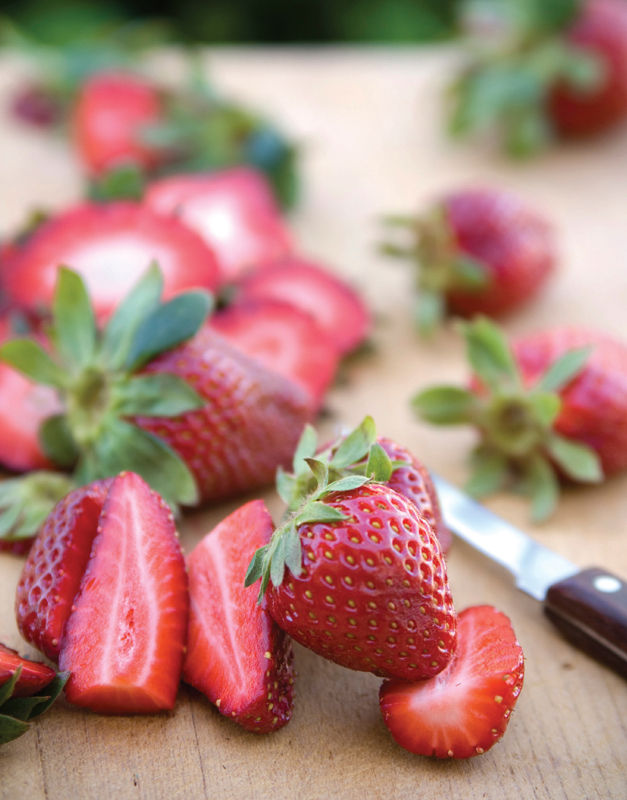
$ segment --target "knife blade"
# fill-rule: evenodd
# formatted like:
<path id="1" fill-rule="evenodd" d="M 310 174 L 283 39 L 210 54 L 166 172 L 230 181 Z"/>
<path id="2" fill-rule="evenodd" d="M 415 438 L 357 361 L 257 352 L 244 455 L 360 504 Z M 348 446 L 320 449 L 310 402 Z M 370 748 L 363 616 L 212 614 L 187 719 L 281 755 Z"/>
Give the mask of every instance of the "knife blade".
<path id="1" fill-rule="evenodd" d="M 508 570 L 514 577 L 518 588 L 542 602 L 545 614 L 571 643 L 627 678 L 627 582 L 607 570 L 594 567 L 581 568 L 533 539 L 480 504 L 439 476 L 432 475 L 441 504 L 444 520 L 452 532 L 482 553 Z"/>

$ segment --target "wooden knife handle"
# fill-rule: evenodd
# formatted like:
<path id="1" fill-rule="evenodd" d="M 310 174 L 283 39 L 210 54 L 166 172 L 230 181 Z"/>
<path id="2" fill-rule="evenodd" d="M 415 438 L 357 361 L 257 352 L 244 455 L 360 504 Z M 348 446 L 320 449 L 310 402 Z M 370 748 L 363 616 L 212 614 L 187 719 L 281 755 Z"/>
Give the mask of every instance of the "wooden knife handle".
<path id="1" fill-rule="evenodd" d="M 627 679 L 627 582 L 605 570 L 597 568 L 589 568 L 551 586 L 546 595 L 544 609 L 546 614 L 566 638 L 585 652 L 613 669 Z"/>

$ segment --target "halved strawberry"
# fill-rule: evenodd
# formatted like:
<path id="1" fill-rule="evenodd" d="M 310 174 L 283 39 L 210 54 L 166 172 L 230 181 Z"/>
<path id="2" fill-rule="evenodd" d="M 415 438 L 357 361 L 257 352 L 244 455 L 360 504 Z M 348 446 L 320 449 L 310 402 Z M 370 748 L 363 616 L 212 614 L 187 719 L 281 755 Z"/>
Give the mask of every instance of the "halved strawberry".
<path id="1" fill-rule="evenodd" d="M 0 643 L 0 687 L 10 680 L 19 667 L 20 673 L 11 696 L 21 697 L 33 695 L 52 681 L 56 674 L 54 670 L 42 663 L 23 658 L 14 650 Z"/>
<path id="2" fill-rule="evenodd" d="M 22 308 L 35 310 L 50 307 L 60 265 L 68 265 L 81 274 L 89 288 L 96 315 L 100 320 L 107 318 L 153 261 L 158 261 L 164 280 L 164 296 L 169 298 L 185 289 L 194 288 L 214 289 L 220 282 L 219 268 L 213 253 L 196 233 L 171 216 L 161 215 L 140 204 L 129 202 L 116 202 L 105 204 L 82 204 L 60 213 L 41 225 L 12 259 L 11 268 L 4 277 L 7 294 Z"/>
<path id="3" fill-rule="evenodd" d="M 63 637 L 59 659 L 60 668 L 71 672 L 65 693 L 69 702 L 103 713 L 144 713 L 173 708 L 184 656 L 188 609 L 188 585 L 184 562 L 170 508 L 136 473 L 121 473 L 112 482 L 99 519 L 97 534 Z"/>
<path id="4" fill-rule="evenodd" d="M 187 559 L 190 585 L 190 608 L 188 648 L 183 670 L 184 680 L 204 693 L 220 712 L 249 730 L 260 733 L 273 731 L 287 723 L 291 717 L 293 689 L 291 640 L 272 620 L 263 607 L 256 603 L 255 594 L 243 587 L 248 563 L 256 549 L 268 543 L 274 527 L 269 513 L 262 500 L 255 500 L 241 507 L 226 518 L 196 546 Z"/>
<path id="5" fill-rule="evenodd" d="M 246 278 L 239 287 L 242 299 L 259 298 L 271 298 L 287 302 L 311 314 L 320 326 L 336 344 L 341 354 L 349 352 L 364 340 L 369 331 L 371 322 L 369 313 L 362 300 L 350 286 L 326 269 L 314 263 L 298 257 L 289 257 L 274 264 L 259 265 L 260 269 Z"/>
<path id="6" fill-rule="evenodd" d="M 339 359 L 339 353 L 333 340 L 321 329 L 311 315 L 285 302 L 267 298 L 260 298 L 240 302 L 223 309 L 210 318 L 209 325 L 247 354 L 256 358 L 268 367 L 301 385 L 311 397 L 313 406 L 319 409 L 325 393 L 334 378 Z"/>
<path id="7" fill-rule="evenodd" d="M 271 188 L 261 173 L 246 166 L 211 173 L 173 176 L 154 182 L 147 191 L 145 202 L 160 214 L 175 214 L 199 234 L 217 255 L 225 278 L 230 281 L 262 263 L 271 262 L 284 256 L 292 251 L 291 236 L 279 213 Z"/>
<path id="8" fill-rule="evenodd" d="M 161 102 L 157 90 L 136 75 L 106 72 L 97 74 L 86 80 L 80 90 L 74 113 L 74 136 L 79 155 L 90 173 L 99 174 L 122 163 L 134 162 L 149 169 L 159 162 L 161 155 L 159 151 L 145 145 L 141 140 L 142 128 L 158 121 L 162 114 Z"/>
<path id="9" fill-rule="evenodd" d="M 57 660 L 63 631 L 88 562 L 100 515 L 111 480 L 95 482 L 72 491 L 55 506 L 37 536 L 26 561 L 17 587 L 15 608 L 18 627 L 23 637 L 52 660 Z"/>
<path id="10" fill-rule="evenodd" d="M 413 753 L 444 758 L 465 758 L 483 753 L 503 736 L 523 684 L 524 668 L 523 653 L 508 618 L 491 606 L 477 606 L 462 610 L 457 619 L 457 647 L 447 666 L 435 677 L 415 683 L 396 680 L 385 681 L 380 688 L 380 704 L 384 720 L 398 744 Z"/>

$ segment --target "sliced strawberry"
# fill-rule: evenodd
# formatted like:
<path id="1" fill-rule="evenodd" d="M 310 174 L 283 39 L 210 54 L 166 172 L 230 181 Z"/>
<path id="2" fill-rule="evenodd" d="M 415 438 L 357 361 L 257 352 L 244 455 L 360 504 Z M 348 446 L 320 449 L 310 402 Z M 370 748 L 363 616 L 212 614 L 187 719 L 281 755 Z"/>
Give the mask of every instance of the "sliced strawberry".
<path id="1" fill-rule="evenodd" d="M 311 314 L 321 327 L 333 340 L 342 354 L 349 352 L 364 340 L 370 329 L 370 315 L 363 302 L 353 289 L 326 269 L 297 257 L 291 257 L 277 263 L 264 266 L 244 280 L 240 288 L 242 298 L 272 298 L 289 303 Z"/>
<path id="2" fill-rule="evenodd" d="M 190 610 L 188 648 L 183 670 L 184 680 L 205 694 L 221 713 L 231 718 L 248 730 L 261 733 L 275 730 L 289 722 L 292 709 L 293 684 L 291 640 L 271 619 L 263 607 L 257 604 L 255 592 L 243 586 L 248 563 L 256 549 L 268 543 L 273 532 L 273 522 L 262 500 L 255 500 L 244 505 L 226 518 L 196 546 L 187 559 L 190 584 Z"/>
<path id="3" fill-rule="evenodd" d="M 231 280 L 262 263 L 272 262 L 292 252 L 291 236 L 281 217 L 269 185 L 262 174 L 248 167 L 239 167 L 214 173 L 173 176 L 157 181 L 150 186 L 144 201 L 156 211 L 163 214 L 176 214 L 191 228 L 199 233 L 216 254 L 225 278 Z"/>
<path id="4" fill-rule="evenodd" d="M 51 682 L 55 676 L 55 671 L 43 663 L 37 662 L 23 658 L 14 650 L 0 643 L 0 687 L 8 682 L 17 669 L 22 668 L 12 696 L 29 696 L 34 694 Z"/>
<path id="5" fill-rule="evenodd" d="M 244 352 L 256 358 L 269 368 L 294 381 L 303 387 L 312 398 L 312 403 L 317 409 L 321 404 L 325 393 L 334 378 L 340 356 L 334 343 L 310 315 L 287 303 L 270 299 L 257 299 L 235 304 L 215 314 L 209 321 L 210 326 Z"/>
<path id="6" fill-rule="evenodd" d="M 380 703 L 384 720 L 398 744 L 413 753 L 437 757 L 465 758 L 483 753 L 503 736 L 523 684 L 524 668 L 523 653 L 508 618 L 491 606 L 477 606 L 462 610 L 457 619 L 457 648 L 449 664 L 435 677 L 415 683 L 393 680 L 383 682 L 380 691 Z"/>
<path id="7" fill-rule="evenodd" d="M 137 76 L 127 74 L 99 73 L 85 81 L 78 97 L 74 114 L 74 134 L 79 155 L 90 173 L 99 174 L 121 163 L 134 162 L 149 168 L 156 165 L 160 159 L 160 152 L 141 143 L 142 128 L 159 121 L 161 114 L 161 101 L 155 89 Z"/>
<path id="8" fill-rule="evenodd" d="M 63 631 L 88 562 L 100 515 L 111 480 L 103 480 L 74 490 L 56 505 L 38 534 L 24 566 L 16 591 L 16 616 L 18 627 L 24 638 L 53 660 L 57 660 Z"/>
<path id="9" fill-rule="evenodd" d="M 164 278 L 164 298 L 169 298 L 185 289 L 194 288 L 214 289 L 220 281 L 218 265 L 213 254 L 198 235 L 173 217 L 158 214 L 140 204 L 128 202 L 116 202 L 105 204 L 85 204 L 74 207 L 50 219 L 39 227 L 12 260 L 11 270 L 4 275 L 7 291 L 14 302 L 26 309 L 50 308 L 59 265 L 69 266 L 81 274 L 89 289 L 97 318 L 102 319 L 109 315 L 154 260 L 158 262 Z"/>
<path id="10" fill-rule="evenodd" d="M 103 713 L 147 713 L 173 707 L 180 678 L 185 646 L 188 609 L 188 587 L 184 561 L 170 508 L 137 474 L 122 473 L 113 480 L 101 513 L 89 560 L 64 633 L 59 660 L 60 668 L 71 673 L 66 689 L 68 702 Z"/>

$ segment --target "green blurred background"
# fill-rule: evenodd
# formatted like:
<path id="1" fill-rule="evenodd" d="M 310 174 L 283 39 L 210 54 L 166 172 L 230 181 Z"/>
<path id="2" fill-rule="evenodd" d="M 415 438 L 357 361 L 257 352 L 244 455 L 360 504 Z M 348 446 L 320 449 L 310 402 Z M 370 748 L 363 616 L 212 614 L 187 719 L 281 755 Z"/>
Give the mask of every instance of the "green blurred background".
<path id="1" fill-rule="evenodd" d="M 2 14 L 28 36 L 47 44 L 61 44 L 71 41 L 99 38 L 122 23 L 155 18 L 163 20 L 170 39 L 190 43 L 331 43 L 335 42 L 410 43 L 441 40 L 454 34 L 456 10 L 460 0 L 306 0 L 216 0 L 205 2 L 194 0 L 177 0 L 173 2 L 149 2 L 142 0 L 94 0 L 88 3 L 65 0 L 2 0 Z"/>

